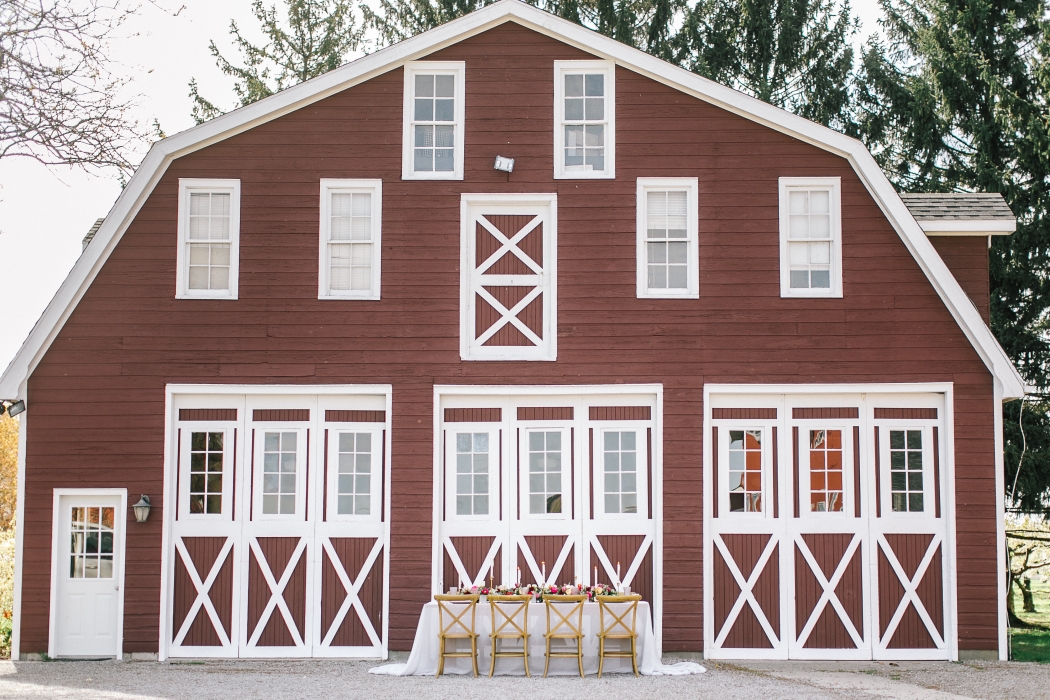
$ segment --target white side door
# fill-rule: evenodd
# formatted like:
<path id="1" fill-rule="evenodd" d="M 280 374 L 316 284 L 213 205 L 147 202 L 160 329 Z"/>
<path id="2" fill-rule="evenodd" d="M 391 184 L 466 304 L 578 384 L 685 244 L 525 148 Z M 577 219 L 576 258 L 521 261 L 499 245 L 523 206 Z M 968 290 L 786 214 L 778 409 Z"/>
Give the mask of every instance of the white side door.
<path id="1" fill-rule="evenodd" d="M 71 494 L 56 493 L 53 594 L 55 601 L 52 630 L 52 655 L 79 657 L 116 657 L 120 656 L 124 547 L 124 531 L 126 494 L 87 493 Z"/>

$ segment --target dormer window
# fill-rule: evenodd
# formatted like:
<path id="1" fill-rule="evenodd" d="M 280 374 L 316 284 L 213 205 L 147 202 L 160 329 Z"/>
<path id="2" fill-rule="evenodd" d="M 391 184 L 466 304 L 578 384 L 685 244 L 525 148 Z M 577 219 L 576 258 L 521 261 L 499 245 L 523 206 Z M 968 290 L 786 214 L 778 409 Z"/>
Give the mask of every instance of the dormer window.
<path id="1" fill-rule="evenodd" d="M 463 179 L 464 95 L 464 62 L 409 62 L 405 68 L 403 154 L 403 179 Z"/>
<path id="2" fill-rule="evenodd" d="M 588 178 L 615 178 L 615 65 L 608 61 L 555 61 L 555 116 L 554 153 L 555 177 L 565 179 Z"/>

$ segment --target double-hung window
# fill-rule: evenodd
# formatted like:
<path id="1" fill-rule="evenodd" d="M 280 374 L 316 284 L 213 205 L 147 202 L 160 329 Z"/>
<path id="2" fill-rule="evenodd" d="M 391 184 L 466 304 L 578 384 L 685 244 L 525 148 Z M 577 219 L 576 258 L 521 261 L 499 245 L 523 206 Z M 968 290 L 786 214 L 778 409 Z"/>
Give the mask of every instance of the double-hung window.
<path id="1" fill-rule="evenodd" d="M 842 297 L 840 177 L 826 178 L 780 178 L 780 239 L 781 297 Z"/>
<path id="2" fill-rule="evenodd" d="M 464 119 L 464 82 L 465 64 L 461 62 L 422 62 L 408 62 L 405 67 L 403 152 L 402 179 L 463 179 Z"/>
<path id="3" fill-rule="evenodd" d="M 216 180 L 180 179 L 178 213 L 178 238 L 176 298 L 216 298 L 237 299 L 239 244 L 239 214 L 240 180 Z"/>
<path id="4" fill-rule="evenodd" d="M 638 259 L 637 294 L 639 298 L 699 298 L 698 219 L 698 178 L 639 178 L 637 182 L 637 255 Z"/>
<path id="5" fill-rule="evenodd" d="M 615 178 L 615 65 L 609 61 L 554 61 L 555 100 L 554 111 L 555 177 L 568 179 L 579 178 Z"/>
<path id="6" fill-rule="evenodd" d="M 322 179 L 321 183 L 319 299 L 380 299 L 381 233 L 382 192 L 380 180 L 346 180 Z"/>

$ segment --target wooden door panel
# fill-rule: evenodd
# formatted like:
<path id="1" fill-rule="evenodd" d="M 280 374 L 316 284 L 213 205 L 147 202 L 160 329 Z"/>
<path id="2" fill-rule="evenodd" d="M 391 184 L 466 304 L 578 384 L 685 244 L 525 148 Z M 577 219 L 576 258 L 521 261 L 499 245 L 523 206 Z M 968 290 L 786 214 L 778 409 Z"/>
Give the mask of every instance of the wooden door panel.
<path id="1" fill-rule="evenodd" d="M 769 534 L 726 534 L 715 536 L 714 563 L 715 644 L 724 649 L 772 649 L 779 645 L 781 636 L 780 623 L 780 604 L 779 543 Z"/>
<path id="2" fill-rule="evenodd" d="M 592 541 L 590 560 L 591 572 L 597 566 L 599 583 L 617 585 L 617 563 L 620 563 L 620 576 L 622 584 L 631 586 L 632 592 L 640 594 L 651 606 L 653 602 L 653 574 L 651 537 L 644 535 L 598 535 Z"/>
<path id="3" fill-rule="evenodd" d="M 305 540 L 297 537 L 262 537 L 250 539 L 247 598 L 247 638 L 249 647 L 304 647 L 307 587 L 306 582 L 307 557 Z"/>
<path id="4" fill-rule="evenodd" d="M 852 533 L 809 533 L 801 535 L 801 543 L 797 542 L 794 551 L 795 579 L 795 620 L 796 642 L 806 649 L 853 649 L 866 648 L 864 619 L 863 544 L 861 535 Z"/>
<path id="5" fill-rule="evenodd" d="M 551 535 L 549 536 L 523 536 L 519 542 L 516 568 L 520 570 L 522 584 L 541 583 L 545 563 L 547 579 L 550 583 L 575 583 L 575 541 L 569 542 L 569 535 Z"/>
<path id="6" fill-rule="evenodd" d="M 328 648 L 343 647 L 369 647 L 377 644 L 382 632 L 383 588 L 383 547 L 376 538 L 331 538 L 322 543 L 322 568 L 319 635 L 320 645 Z"/>
<path id="7" fill-rule="evenodd" d="M 495 572 L 496 584 L 501 583 L 502 559 L 502 546 L 495 536 L 484 536 L 480 537 L 447 537 L 443 555 L 443 580 L 445 589 L 464 584 L 468 587 L 475 585 L 487 585 L 490 571 Z"/>
<path id="8" fill-rule="evenodd" d="M 943 544 L 939 536 L 930 534 L 885 534 L 879 542 L 878 568 L 879 590 L 879 622 L 881 643 L 884 648 L 897 650 L 916 649 L 944 649 Z"/>
<path id="9" fill-rule="evenodd" d="M 182 537 L 176 549 L 172 623 L 173 639 L 179 647 L 229 647 L 232 635 L 233 587 L 233 546 L 227 537 Z"/>

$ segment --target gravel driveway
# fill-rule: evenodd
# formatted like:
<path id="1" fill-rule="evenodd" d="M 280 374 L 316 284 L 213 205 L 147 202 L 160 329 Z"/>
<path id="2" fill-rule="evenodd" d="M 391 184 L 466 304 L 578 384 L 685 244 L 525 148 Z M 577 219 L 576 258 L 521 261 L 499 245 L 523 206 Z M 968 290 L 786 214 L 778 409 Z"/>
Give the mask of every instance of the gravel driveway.
<path id="1" fill-rule="evenodd" d="M 1050 666 L 1022 663 L 971 662 L 963 664 L 929 663 L 847 663 L 841 662 L 741 663 L 705 662 L 709 672 L 700 676 L 660 677 L 606 676 L 602 679 L 485 677 L 402 678 L 370 675 L 367 671 L 375 662 L 311 661 L 250 661 L 175 663 L 139 662 L 0 662 L 0 698 L 83 698 L 115 700 L 142 700 L 156 698 L 220 698 L 224 700 L 247 698 L 299 699 L 364 698 L 368 700 L 446 698 L 461 700 L 505 700 L 565 697 L 573 700 L 623 698 L 666 698 L 675 700 L 731 698 L 772 699 L 812 698 L 922 700 L 947 700 L 951 698 L 1050 698 Z"/>

